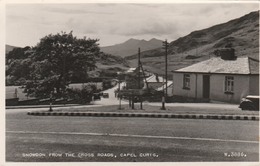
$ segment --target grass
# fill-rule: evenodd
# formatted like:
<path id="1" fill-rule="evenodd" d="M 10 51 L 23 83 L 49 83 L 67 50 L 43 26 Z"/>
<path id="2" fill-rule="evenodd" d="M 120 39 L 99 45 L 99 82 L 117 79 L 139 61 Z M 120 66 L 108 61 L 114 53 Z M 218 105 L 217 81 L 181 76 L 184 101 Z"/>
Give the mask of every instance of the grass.
<path id="1" fill-rule="evenodd" d="M 183 114 L 207 114 L 228 115 L 259 115 L 259 111 L 242 111 L 241 109 L 237 108 L 231 109 L 233 108 L 227 109 L 229 108 L 222 108 L 221 106 L 217 108 L 215 107 L 210 107 L 204 108 L 206 107 L 200 107 L 200 103 L 196 106 L 192 107 L 188 106 L 167 106 L 167 103 L 166 106 L 166 110 L 161 110 L 161 106 L 154 106 L 143 104 L 143 108 L 141 111 L 140 106 L 140 104 L 138 103 L 135 104 L 135 109 L 133 109 L 129 108 L 128 104 L 126 105 L 122 105 L 120 110 L 118 105 L 103 106 L 97 107 L 77 108 L 78 107 L 68 108 L 70 109 L 59 108 L 55 109 L 55 111 L 60 112 L 107 112 L 128 113 L 162 113 Z"/>

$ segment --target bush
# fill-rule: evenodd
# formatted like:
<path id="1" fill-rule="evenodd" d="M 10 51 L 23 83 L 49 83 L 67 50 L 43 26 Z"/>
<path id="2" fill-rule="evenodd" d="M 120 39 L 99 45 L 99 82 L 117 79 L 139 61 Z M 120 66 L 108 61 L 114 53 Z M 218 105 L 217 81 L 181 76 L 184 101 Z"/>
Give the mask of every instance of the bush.
<path id="1" fill-rule="evenodd" d="M 78 101 L 78 103 L 85 104 L 90 103 L 88 102 L 92 101 L 92 97 L 95 92 L 97 92 L 97 90 L 96 86 L 92 85 L 86 85 L 81 87 L 83 88 L 81 89 L 67 89 L 67 92 L 66 97 L 70 99 L 72 99 Z"/>
<path id="2" fill-rule="evenodd" d="M 111 80 L 103 80 L 102 85 L 103 83 L 103 90 L 106 90 L 112 88 L 113 86 L 111 82 Z"/>

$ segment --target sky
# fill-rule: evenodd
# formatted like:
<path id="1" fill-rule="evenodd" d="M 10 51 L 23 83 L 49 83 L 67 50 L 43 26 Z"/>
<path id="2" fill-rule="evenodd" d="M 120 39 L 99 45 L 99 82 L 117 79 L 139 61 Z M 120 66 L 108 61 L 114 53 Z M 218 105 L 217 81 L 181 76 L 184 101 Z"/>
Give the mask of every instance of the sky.
<path id="1" fill-rule="evenodd" d="M 193 31 L 202 29 L 240 17 L 253 11 L 259 10 L 258 3 L 236 3 L 231 3 L 178 3 L 165 4 L 151 3 L 101 3 L 61 4 L 6 4 L 6 44 L 22 47 L 29 46 L 34 46 L 39 42 L 41 38 L 49 34 L 56 34 L 62 31 L 68 32 L 73 31 L 73 34 L 79 38 L 88 37 L 86 38 L 99 39 L 100 46 L 108 46 L 124 42 L 131 38 L 149 40 L 153 38 L 164 40 L 173 41 L 188 34 Z"/>

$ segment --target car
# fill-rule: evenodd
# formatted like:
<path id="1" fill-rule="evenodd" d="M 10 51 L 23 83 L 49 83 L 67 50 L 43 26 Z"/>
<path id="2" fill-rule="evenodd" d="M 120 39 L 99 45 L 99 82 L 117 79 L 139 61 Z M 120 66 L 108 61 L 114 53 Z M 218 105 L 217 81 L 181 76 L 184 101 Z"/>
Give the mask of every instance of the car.
<path id="1" fill-rule="evenodd" d="M 252 95 L 250 95 L 246 96 L 244 99 L 243 97 L 239 106 L 239 108 L 241 108 L 243 110 L 255 110 L 259 111 L 259 100 L 260 96 Z"/>

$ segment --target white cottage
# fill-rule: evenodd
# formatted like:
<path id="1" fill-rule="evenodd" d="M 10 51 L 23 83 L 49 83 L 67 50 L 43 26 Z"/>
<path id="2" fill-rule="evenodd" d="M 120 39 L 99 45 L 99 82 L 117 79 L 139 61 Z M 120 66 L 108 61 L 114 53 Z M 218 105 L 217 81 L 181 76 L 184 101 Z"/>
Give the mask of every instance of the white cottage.
<path id="1" fill-rule="evenodd" d="M 159 76 L 156 74 L 152 74 L 151 76 L 146 79 L 148 86 L 151 89 L 153 89 L 157 91 L 161 91 L 165 90 L 165 79 L 163 77 Z M 173 82 L 168 80 L 167 81 L 167 94 L 168 96 L 172 96 L 173 94 L 172 95 L 173 88 L 172 90 L 173 86 Z M 144 89 L 147 89 L 147 86 L 144 82 Z"/>
<path id="2" fill-rule="evenodd" d="M 249 95 L 259 95 L 259 60 L 247 57 L 242 57 L 238 58 L 234 56 L 234 52 L 228 55 L 230 56 L 226 56 L 215 57 L 181 69 L 173 71 L 173 93 L 174 95 L 192 98 L 199 99 L 206 99 L 225 102 L 234 103 L 239 103 L 242 97 Z"/>
<path id="3" fill-rule="evenodd" d="M 173 96 L 173 82 L 171 81 L 167 81 L 167 96 Z M 155 90 L 160 91 L 164 91 L 162 90 L 166 91 L 165 88 L 165 84 L 164 82 L 163 86 L 160 87 Z"/>
<path id="4" fill-rule="evenodd" d="M 163 86 L 164 82 L 164 81 L 163 77 L 156 75 L 158 74 L 154 74 L 150 76 L 151 77 L 146 78 L 147 83 L 149 88 L 157 90 L 156 89 Z M 144 83 L 144 89 L 148 88 L 147 87 L 146 83 L 145 85 Z"/>

